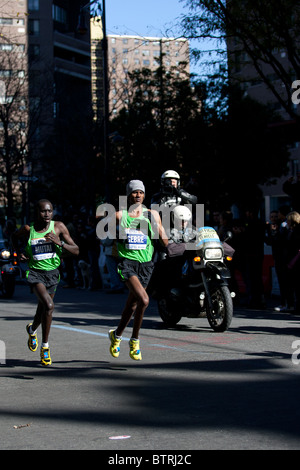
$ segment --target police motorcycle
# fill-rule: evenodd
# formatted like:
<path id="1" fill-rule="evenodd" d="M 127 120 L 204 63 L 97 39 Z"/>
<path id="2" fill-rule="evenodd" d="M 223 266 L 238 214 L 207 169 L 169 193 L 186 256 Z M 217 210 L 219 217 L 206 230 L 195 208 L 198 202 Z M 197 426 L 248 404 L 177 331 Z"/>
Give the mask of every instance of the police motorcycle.
<path id="1" fill-rule="evenodd" d="M 15 290 L 16 279 L 16 275 L 19 274 L 19 270 L 17 258 L 17 254 L 12 250 L 10 248 L 8 243 L 2 238 L 0 238 L 0 289 L 4 298 L 12 298 Z"/>
<path id="2" fill-rule="evenodd" d="M 234 250 L 225 242 L 221 242 L 215 230 L 211 227 L 202 227 L 197 230 L 189 229 L 182 238 L 181 243 L 172 236 L 166 253 L 162 255 L 156 264 L 151 281 L 149 293 L 157 302 L 159 314 L 164 323 L 168 327 L 174 327 L 183 317 L 192 318 L 207 318 L 209 324 L 215 332 L 225 332 L 231 324 L 233 313 L 233 304 L 232 299 L 235 294 L 229 290 L 230 272 L 226 265 L 226 256 L 230 259 Z M 174 210 L 174 222 L 178 218 L 191 220 L 191 212 L 184 206 L 176 206 Z M 227 242 L 230 237 L 228 233 Z"/>

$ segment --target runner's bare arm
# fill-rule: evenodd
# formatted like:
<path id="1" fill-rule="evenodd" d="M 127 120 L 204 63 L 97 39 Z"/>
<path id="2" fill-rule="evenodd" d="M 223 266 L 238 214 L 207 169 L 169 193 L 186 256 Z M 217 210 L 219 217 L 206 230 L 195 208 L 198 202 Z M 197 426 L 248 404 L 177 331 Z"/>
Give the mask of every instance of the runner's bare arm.
<path id="1" fill-rule="evenodd" d="M 65 224 L 59 221 L 56 221 L 54 226 L 55 228 L 55 233 L 51 232 L 47 233 L 45 237 L 46 238 L 50 240 L 54 243 L 59 246 L 63 246 L 64 249 L 74 255 L 78 255 L 79 253 L 79 248 L 71 237 L 69 232 Z"/>
<path id="2" fill-rule="evenodd" d="M 160 240 L 165 247 L 168 245 L 169 241 L 164 228 L 162 224 L 161 219 L 159 213 L 155 210 L 150 210 L 150 211 L 154 218 L 156 225 L 157 223 L 157 228 Z"/>

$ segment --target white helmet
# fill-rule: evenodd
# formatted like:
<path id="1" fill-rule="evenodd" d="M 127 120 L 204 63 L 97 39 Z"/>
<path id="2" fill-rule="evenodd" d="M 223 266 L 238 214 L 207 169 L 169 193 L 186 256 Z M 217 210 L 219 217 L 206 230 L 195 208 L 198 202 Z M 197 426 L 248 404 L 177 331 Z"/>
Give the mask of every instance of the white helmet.
<path id="1" fill-rule="evenodd" d="M 192 218 L 192 214 L 189 208 L 185 206 L 179 205 L 180 206 L 176 206 L 173 210 L 173 216 L 175 222 L 175 220 L 180 221 L 190 221 Z"/>
<path id="2" fill-rule="evenodd" d="M 161 184 L 163 187 L 166 178 L 167 179 L 176 179 L 178 181 L 177 185 L 179 188 L 180 181 L 180 177 L 178 173 L 176 171 L 172 170 L 166 170 L 161 176 Z"/>

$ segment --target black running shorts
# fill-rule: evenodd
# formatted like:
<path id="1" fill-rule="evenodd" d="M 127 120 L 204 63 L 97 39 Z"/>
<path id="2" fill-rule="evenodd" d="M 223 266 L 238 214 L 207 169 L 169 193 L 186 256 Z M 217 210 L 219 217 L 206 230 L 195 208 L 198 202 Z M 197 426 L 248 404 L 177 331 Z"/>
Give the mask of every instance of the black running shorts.
<path id="1" fill-rule="evenodd" d="M 138 278 L 144 288 L 146 288 L 149 282 L 154 268 L 154 264 L 153 261 L 140 263 L 140 262 L 123 258 L 118 264 L 118 272 L 123 282 L 128 281 L 130 277 L 135 276 Z"/>
<path id="2" fill-rule="evenodd" d="M 45 285 L 49 294 L 54 294 L 56 290 L 58 284 L 60 280 L 60 274 L 58 268 L 50 271 L 42 270 L 31 268 L 26 273 L 27 280 L 32 288 L 35 284 L 41 283 Z"/>

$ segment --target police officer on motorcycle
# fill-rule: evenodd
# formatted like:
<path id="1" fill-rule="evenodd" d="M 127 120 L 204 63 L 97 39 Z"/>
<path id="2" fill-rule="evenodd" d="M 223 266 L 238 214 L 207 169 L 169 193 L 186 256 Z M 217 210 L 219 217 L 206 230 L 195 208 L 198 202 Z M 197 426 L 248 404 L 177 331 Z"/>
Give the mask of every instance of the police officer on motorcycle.
<path id="1" fill-rule="evenodd" d="M 151 201 L 151 205 L 155 204 L 159 205 L 176 206 L 182 204 L 193 204 L 193 205 L 197 203 L 197 197 L 190 194 L 186 191 L 180 187 L 180 176 L 176 171 L 172 170 L 166 170 L 161 176 L 161 185 L 160 192 L 154 194 Z"/>
<path id="2" fill-rule="evenodd" d="M 184 243 L 188 243 L 196 239 L 196 230 L 192 226 L 192 213 L 188 207 L 181 205 L 174 207 L 172 214 L 172 227 L 169 234 L 167 231 L 167 233 L 169 240 L 169 245 L 173 244 Z"/>

